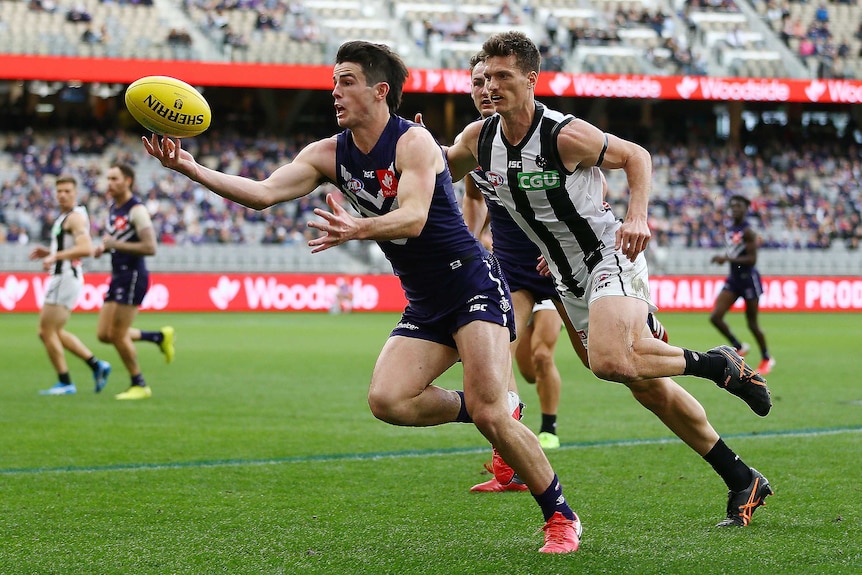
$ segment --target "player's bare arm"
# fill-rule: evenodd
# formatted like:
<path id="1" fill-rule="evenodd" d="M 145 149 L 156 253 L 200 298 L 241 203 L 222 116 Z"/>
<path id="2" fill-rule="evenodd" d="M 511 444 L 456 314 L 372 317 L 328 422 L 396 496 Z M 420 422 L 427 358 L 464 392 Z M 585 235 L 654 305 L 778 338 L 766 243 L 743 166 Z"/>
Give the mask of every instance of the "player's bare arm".
<path id="1" fill-rule="evenodd" d="M 410 128 L 399 140 L 396 149 L 396 169 L 402 174 L 398 183 L 398 208 L 384 215 L 371 217 L 358 218 L 351 215 L 328 196 L 327 201 L 332 211 L 328 212 L 318 208 L 313 211 L 321 220 L 309 222 L 309 226 L 324 232 L 322 236 L 308 242 L 314 253 L 339 245 L 352 239 L 367 239 L 381 241 L 415 237 L 420 234 L 426 222 L 435 186 L 436 175 L 444 169 L 444 162 L 441 150 L 428 131 L 420 128 Z"/>
<path id="2" fill-rule="evenodd" d="M 483 119 L 469 124 L 456 138 L 454 143 L 446 151 L 447 160 L 453 181 L 459 181 L 478 166 L 478 140 L 483 123 Z"/>
<path id="3" fill-rule="evenodd" d="M 52 255 L 49 248 L 45 246 L 35 246 L 29 256 L 31 260 L 43 259 L 42 266 L 47 271 L 57 260 L 75 260 L 93 255 L 93 246 L 84 216 L 77 212 L 72 212 L 64 221 L 63 228 L 73 237 L 74 243 L 70 248 L 59 251 Z"/>
<path id="4" fill-rule="evenodd" d="M 64 220 L 64 226 L 73 238 L 74 242 L 73 246 L 68 249 L 58 251 L 54 256 L 54 260 L 58 260 L 62 259 L 73 260 L 91 256 L 93 252 L 93 246 L 86 219 L 81 213 L 73 212 Z"/>
<path id="5" fill-rule="evenodd" d="M 743 241 L 745 245 L 745 253 L 731 260 L 733 263 L 743 265 L 752 266 L 756 265 L 757 259 L 757 251 L 759 242 L 757 233 L 750 227 L 745 229 L 743 236 Z"/>
<path id="6" fill-rule="evenodd" d="M 483 231 L 488 221 L 488 209 L 481 192 L 472 178 L 465 179 L 465 193 L 462 205 L 462 211 L 465 222 L 468 228 L 475 237 L 480 238 Z"/>
<path id="7" fill-rule="evenodd" d="M 264 180 L 258 181 L 213 170 L 197 163 L 192 154 L 182 148 L 180 139 L 152 135 L 149 139 L 142 138 L 146 151 L 160 161 L 163 166 L 176 171 L 201 184 L 220 196 L 249 208 L 260 210 L 306 195 L 314 190 L 325 179 L 335 180 L 335 137 L 313 143 L 302 150 L 291 163 L 281 166 Z"/>
<path id="8" fill-rule="evenodd" d="M 626 257 L 633 261 L 648 245 L 651 235 L 647 222 L 648 205 L 651 188 L 652 165 L 649 153 L 641 146 L 613 135 L 603 132 L 591 124 L 579 119 L 575 119 L 562 129 L 558 137 L 558 148 L 566 169 L 582 168 L 586 169 L 597 165 L 606 169 L 621 169 L 626 173 L 630 194 L 627 212 L 616 237 L 616 248 L 621 250 Z"/>

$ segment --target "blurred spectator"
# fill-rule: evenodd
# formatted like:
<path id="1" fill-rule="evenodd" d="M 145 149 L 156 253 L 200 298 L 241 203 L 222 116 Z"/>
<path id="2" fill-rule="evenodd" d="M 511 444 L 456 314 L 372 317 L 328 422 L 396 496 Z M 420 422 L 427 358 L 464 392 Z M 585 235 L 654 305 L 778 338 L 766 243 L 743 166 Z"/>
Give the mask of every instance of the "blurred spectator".
<path id="1" fill-rule="evenodd" d="M 67 21 L 76 23 L 79 22 L 90 22 L 92 19 L 92 17 L 83 4 L 76 4 L 67 12 L 66 17 Z"/>
<path id="2" fill-rule="evenodd" d="M 88 23 L 84 31 L 81 36 L 80 41 L 84 43 L 92 44 L 96 44 L 101 43 L 103 39 L 101 34 L 93 30 L 93 27 L 91 23 Z"/>
<path id="3" fill-rule="evenodd" d="M 168 33 L 166 40 L 169 45 L 176 46 L 190 46 L 192 43 L 192 37 L 184 28 L 172 28 Z"/>

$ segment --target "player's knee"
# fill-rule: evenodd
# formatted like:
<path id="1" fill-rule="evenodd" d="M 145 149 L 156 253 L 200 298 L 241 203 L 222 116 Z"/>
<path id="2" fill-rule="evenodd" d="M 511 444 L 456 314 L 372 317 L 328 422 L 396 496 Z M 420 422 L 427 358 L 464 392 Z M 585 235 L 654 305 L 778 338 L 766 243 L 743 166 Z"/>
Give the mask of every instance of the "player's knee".
<path id="1" fill-rule="evenodd" d="M 532 359 L 536 372 L 543 373 L 547 372 L 552 368 L 554 361 L 554 355 L 552 350 L 549 347 L 542 345 L 533 350 Z"/>
<path id="2" fill-rule="evenodd" d="M 600 379 L 621 383 L 627 383 L 636 379 L 637 373 L 632 363 L 624 359 L 615 358 L 610 355 L 590 355 L 590 367 L 593 373 Z"/>
<path id="3" fill-rule="evenodd" d="M 369 392 L 368 399 L 368 404 L 371 411 L 374 416 L 381 421 L 395 425 L 404 425 L 408 424 L 403 413 L 404 410 L 399 408 L 399 403 L 393 400 L 393 398 L 387 394 L 378 392 Z"/>
<path id="4" fill-rule="evenodd" d="M 103 331 L 101 330 L 97 332 L 97 339 L 102 343 L 113 343 L 113 337 L 111 332 L 107 330 Z"/>
<path id="5" fill-rule="evenodd" d="M 487 438 L 492 439 L 498 437 L 500 428 L 505 418 L 511 419 L 511 415 L 489 408 L 492 406 L 475 406 L 471 412 L 471 417 L 478 430 Z"/>

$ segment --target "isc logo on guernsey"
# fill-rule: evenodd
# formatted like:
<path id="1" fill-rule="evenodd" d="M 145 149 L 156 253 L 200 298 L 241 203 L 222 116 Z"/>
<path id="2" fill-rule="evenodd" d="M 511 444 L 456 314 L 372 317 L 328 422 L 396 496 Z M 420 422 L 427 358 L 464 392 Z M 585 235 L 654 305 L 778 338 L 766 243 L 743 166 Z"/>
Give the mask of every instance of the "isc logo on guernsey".
<path id="1" fill-rule="evenodd" d="M 539 191 L 560 186 L 560 177 L 558 171 L 548 171 L 546 172 L 519 172 L 517 176 L 518 186 L 525 191 Z"/>
<path id="2" fill-rule="evenodd" d="M 204 122 L 204 114 L 191 115 L 175 111 L 171 109 L 157 99 L 154 95 L 150 94 L 146 98 L 144 102 L 146 106 L 162 117 L 171 122 L 181 125 L 191 125 L 189 126 L 202 125 Z M 182 108 L 181 100 L 178 100 L 179 105 L 174 107 Z"/>

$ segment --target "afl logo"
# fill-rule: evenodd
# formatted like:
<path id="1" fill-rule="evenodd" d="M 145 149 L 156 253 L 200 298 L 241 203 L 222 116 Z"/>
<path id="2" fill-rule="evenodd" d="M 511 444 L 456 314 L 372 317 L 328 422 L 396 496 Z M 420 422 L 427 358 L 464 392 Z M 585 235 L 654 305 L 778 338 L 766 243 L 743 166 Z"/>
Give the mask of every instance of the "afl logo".
<path id="1" fill-rule="evenodd" d="M 493 172 L 486 172 L 486 178 L 489 183 L 495 186 L 499 186 L 503 184 L 504 180 L 503 176 Z"/>
<path id="2" fill-rule="evenodd" d="M 349 192 L 356 193 L 360 191 L 364 188 L 363 182 L 359 179 L 353 178 L 346 183 L 346 187 Z"/>

